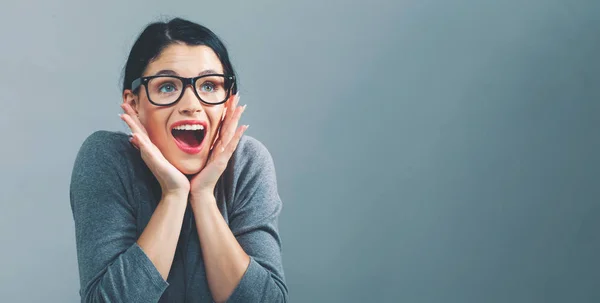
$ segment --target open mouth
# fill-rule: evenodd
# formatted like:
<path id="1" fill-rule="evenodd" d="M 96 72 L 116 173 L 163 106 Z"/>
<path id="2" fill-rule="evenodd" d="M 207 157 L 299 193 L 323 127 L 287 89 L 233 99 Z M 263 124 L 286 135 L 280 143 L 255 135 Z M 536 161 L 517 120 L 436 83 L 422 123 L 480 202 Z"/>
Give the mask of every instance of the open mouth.
<path id="1" fill-rule="evenodd" d="M 172 128 L 171 132 L 179 148 L 188 153 L 196 153 L 200 151 L 202 143 L 205 137 L 206 131 L 204 126 L 200 124 L 183 124 Z"/>

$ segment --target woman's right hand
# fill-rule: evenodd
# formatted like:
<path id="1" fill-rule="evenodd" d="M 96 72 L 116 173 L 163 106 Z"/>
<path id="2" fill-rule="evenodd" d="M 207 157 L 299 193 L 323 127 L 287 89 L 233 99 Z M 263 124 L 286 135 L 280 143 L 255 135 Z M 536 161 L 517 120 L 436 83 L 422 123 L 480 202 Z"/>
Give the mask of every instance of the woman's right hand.
<path id="1" fill-rule="evenodd" d="M 188 196 L 190 189 L 190 183 L 187 177 L 182 173 L 168 161 L 157 147 L 153 144 L 149 138 L 146 130 L 139 120 L 134 110 L 129 104 L 123 103 L 121 106 L 125 113 L 120 115 L 121 119 L 128 125 L 132 132 L 130 141 L 141 153 L 141 157 L 157 179 L 161 187 L 163 196 L 171 194 Z"/>

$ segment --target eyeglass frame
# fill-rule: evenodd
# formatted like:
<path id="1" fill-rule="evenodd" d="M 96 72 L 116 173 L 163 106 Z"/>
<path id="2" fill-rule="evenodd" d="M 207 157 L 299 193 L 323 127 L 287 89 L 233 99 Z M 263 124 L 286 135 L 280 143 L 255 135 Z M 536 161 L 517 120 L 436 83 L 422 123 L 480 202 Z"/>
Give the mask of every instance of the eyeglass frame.
<path id="1" fill-rule="evenodd" d="M 134 92 L 142 85 L 145 87 L 146 94 L 150 103 L 156 106 L 170 106 L 178 102 L 183 96 L 187 87 L 188 86 L 192 86 L 194 93 L 199 100 L 204 103 L 210 105 L 217 105 L 225 103 L 228 99 L 235 84 L 235 76 L 231 75 L 219 74 L 208 74 L 189 78 L 172 75 L 159 75 L 147 76 L 138 78 L 133 81 L 132 80 L 131 91 Z M 160 104 L 156 103 L 151 100 L 149 92 L 147 83 L 151 80 L 155 78 L 160 78 L 163 77 L 167 77 L 179 79 L 183 84 L 181 93 L 179 97 L 174 101 L 170 103 L 166 104 Z M 227 88 L 227 95 L 223 101 L 216 103 L 212 103 L 204 101 L 199 95 L 195 86 L 198 79 L 199 79 L 212 76 L 219 76 L 224 77 L 227 82 L 227 80 L 231 81 L 231 87 Z"/>

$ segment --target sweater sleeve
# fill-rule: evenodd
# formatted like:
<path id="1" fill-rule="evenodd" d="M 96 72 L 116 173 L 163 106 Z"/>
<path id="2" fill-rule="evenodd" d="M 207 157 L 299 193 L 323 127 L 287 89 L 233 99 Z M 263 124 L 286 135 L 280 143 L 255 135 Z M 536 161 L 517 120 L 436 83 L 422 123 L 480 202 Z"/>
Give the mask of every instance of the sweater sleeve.
<path id="1" fill-rule="evenodd" d="M 106 132 L 96 132 L 87 138 L 80 149 L 74 164 L 70 187 L 70 200 L 75 226 L 77 251 L 80 281 L 81 302 L 157 302 L 169 284 L 162 277 L 148 257 L 136 243 L 137 238 L 134 207 L 130 204 L 131 194 L 127 190 L 127 184 L 131 181 L 126 160 L 127 146 L 123 142 L 128 143 L 125 138 L 120 138 L 121 134 Z"/>
<path id="2" fill-rule="evenodd" d="M 275 171 L 272 157 L 264 145 L 251 137 L 244 137 L 245 141 L 241 150 L 236 151 L 243 155 L 242 160 L 234 162 L 234 172 L 237 177 L 234 204 L 229 224 L 232 232 L 243 249 L 250 257 L 250 263 L 240 282 L 230 297 L 227 302 L 288 302 L 288 292 L 285 282 L 281 253 L 281 241 L 278 230 L 278 218 L 282 208 L 282 202 L 278 194 Z"/>

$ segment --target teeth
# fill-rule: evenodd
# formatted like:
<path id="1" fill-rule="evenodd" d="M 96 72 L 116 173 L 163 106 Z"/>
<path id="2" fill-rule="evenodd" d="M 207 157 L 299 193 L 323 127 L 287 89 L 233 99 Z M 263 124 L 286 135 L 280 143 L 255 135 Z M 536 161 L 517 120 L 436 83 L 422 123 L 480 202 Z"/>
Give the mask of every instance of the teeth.
<path id="1" fill-rule="evenodd" d="M 181 125 L 174 128 L 174 129 L 179 130 L 204 130 L 204 129 L 203 125 L 195 124 L 193 125 Z"/>

